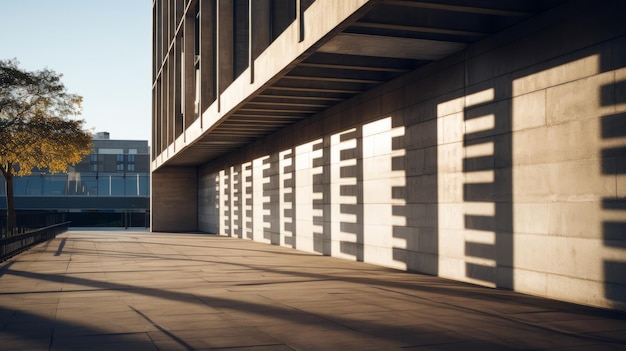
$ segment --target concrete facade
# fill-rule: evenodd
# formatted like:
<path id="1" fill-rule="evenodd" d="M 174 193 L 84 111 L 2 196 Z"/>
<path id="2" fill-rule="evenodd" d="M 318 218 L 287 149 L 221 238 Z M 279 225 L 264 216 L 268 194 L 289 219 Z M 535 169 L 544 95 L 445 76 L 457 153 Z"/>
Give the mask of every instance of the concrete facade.
<path id="1" fill-rule="evenodd" d="M 256 94 L 272 77 L 233 82 L 224 92 L 219 114 L 213 104 L 204 111 L 197 130 L 192 127 L 183 134 L 196 136 L 172 143 L 153 157 L 153 217 L 158 211 L 157 202 L 173 208 L 167 217 L 153 218 L 153 231 L 166 231 L 196 218 L 196 225 L 185 228 L 258 241 L 333 256 L 605 308 L 626 309 L 626 57 L 626 26 L 621 18 L 626 9 L 621 1 L 565 1 L 472 43 L 355 96 L 233 150 L 179 168 L 176 158 L 192 157 L 194 141 L 211 139 L 211 133 L 247 96 Z M 337 16 L 320 33 L 320 38 L 369 6 L 363 2 L 314 1 L 310 6 L 311 14 L 323 6 L 338 8 Z M 270 45 L 253 65 L 258 73 L 263 55 L 277 58 L 279 65 L 261 72 L 281 72 L 282 62 L 298 55 L 283 50 L 299 50 L 298 36 Z M 168 179 L 189 175 L 174 186 L 158 184 L 160 173 L 171 175 Z M 339 33 L 326 42 L 338 46 Z M 197 203 L 180 194 L 184 193 L 197 195 Z M 235 89 L 239 100 L 233 101 L 227 95 Z M 165 186 L 169 194 L 158 192 Z"/>

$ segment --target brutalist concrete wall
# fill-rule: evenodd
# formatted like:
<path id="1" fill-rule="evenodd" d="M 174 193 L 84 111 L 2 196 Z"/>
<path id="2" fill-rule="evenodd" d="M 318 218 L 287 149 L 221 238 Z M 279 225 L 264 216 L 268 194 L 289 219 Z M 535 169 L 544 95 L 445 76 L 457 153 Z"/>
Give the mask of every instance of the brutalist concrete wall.
<path id="1" fill-rule="evenodd" d="M 212 232 L 408 270 L 590 305 L 621 309 L 626 305 L 626 28 L 623 21 L 624 4 L 614 0 L 610 6 L 578 1 L 481 41 L 457 55 L 424 67 L 217 161 L 200 168 L 200 229 Z"/>

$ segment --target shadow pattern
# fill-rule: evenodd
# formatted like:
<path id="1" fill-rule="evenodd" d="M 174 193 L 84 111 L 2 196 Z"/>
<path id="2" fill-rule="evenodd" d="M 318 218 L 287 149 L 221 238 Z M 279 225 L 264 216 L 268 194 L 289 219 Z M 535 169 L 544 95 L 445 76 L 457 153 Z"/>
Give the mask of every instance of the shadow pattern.
<path id="1" fill-rule="evenodd" d="M 464 156 L 462 164 L 465 182 L 463 186 L 463 199 L 467 205 L 464 220 L 467 235 L 465 243 L 465 254 L 468 261 L 465 265 L 467 277 L 492 284 L 500 288 L 514 289 L 513 274 L 514 249 L 513 244 L 512 181 L 512 156 L 510 95 L 497 91 L 495 87 L 481 87 L 480 91 L 470 91 L 469 95 L 487 95 L 478 99 L 476 104 L 467 104 L 464 113 Z M 472 153 L 471 149 L 480 150 Z"/>

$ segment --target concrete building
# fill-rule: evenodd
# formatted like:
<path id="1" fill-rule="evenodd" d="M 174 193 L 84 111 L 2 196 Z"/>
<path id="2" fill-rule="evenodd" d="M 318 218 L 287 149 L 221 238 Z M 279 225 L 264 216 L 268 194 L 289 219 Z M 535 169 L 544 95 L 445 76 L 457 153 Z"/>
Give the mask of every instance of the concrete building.
<path id="1" fill-rule="evenodd" d="M 51 174 L 44 170 L 34 170 L 30 176 L 15 177 L 13 185 L 16 209 L 19 213 L 32 212 L 49 212 L 66 213 L 66 219 L 72 221 L 72 226 L 145 226 L 149 223 L 148 214 L 149 210 L 150 180 L 150 153 L 147 140 L 110 140 L 108 132 L 98 132 L 93 139 L 94 151 L 75 166 L 69 166 L 66 173 Z M 4 178 L 0 176 L 0 206 L 6 208 L 6 199 Z"/>
<path id="2" fill-rule="evenodd" d="M 473 283 L 604 308 L 626 309 L 626 21 L 626 2 L 618 0 L 513 0 L 415 0 L 154 0 L 153 135 L 151 217 L 152 231 L 204 231 Z"/>

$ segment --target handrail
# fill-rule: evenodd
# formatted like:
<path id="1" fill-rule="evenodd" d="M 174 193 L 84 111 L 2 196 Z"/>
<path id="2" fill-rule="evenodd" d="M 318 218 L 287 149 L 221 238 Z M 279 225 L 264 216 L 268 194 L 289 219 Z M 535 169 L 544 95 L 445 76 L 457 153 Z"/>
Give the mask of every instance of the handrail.
<path id="1" fill-rule="evenodd" d="M 24 251 L 37 244 L 54 239 L 57 235 L 67 231 L 70 222 L 69 221 L 49 226 L 35 229 L 27 233 L 8 238 L 0 239 L 0 262 L 4 261 L 11 257 Z"/>

